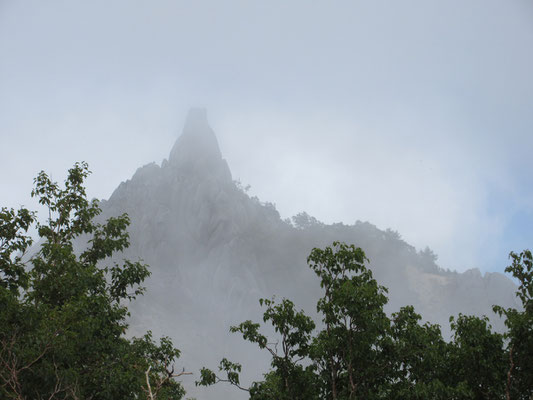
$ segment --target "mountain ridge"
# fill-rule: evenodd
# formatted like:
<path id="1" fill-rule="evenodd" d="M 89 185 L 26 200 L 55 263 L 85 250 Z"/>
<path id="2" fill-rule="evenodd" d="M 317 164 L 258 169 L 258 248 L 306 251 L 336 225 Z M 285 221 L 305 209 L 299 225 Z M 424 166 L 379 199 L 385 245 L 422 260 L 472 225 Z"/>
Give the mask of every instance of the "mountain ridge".
<path id="1" fill-rule="evenodd" d="M 187 366 L 215 365 L 221 357 L 237 355 L 246 367 L 246 361 L 254 366 L 251 371 L 264 371 L 268 361 L 250 350 L 237 339 L 228 336 L 229 326 L 248 319 L 261 320 L 258 298 L 274 296 L 292 298 L 297 305 L 313 315 L 319 292 L 318 280 L 306 265 L 306 258 L 313 247 L 324 247 L 336 240 L 354 244 L 364 250 L 370 260 L 369 266 L 379 283 L 389 288 L 388 312 L 397 311 L 400 306 L 412 304 L 425 320 L 443 325 L 444 334 L 449 334 L 448 317 L 459 313 L 480 315 L 487 314 L 496 328 L 502 327 L 502 322 L 490 311 L 493 304 L 517 307 L 514 283 L 503 275 L 472 270 L 461 273 L 440 269 L 431 250 L 418 251 L 393 231 L 379 229 L 368 222 L 325 224 L 303 212 L 294 216 L 290 222 L 282 219 L 273 205 L 251 197 L 232 180 L 231 172 L 220 151 L 215 134 L 208 124 L 205 110 L 195 109 L 190 112 L 182 135 L 177 139 L 168 159 L 160 164 L 151 163 L 139 168 L 130 179 L 120 184 L 107 201 L 102 201 L 103 218 L 127 212 L 131 220 L 130 232 L 131 246 L 126 253 L 127 257 L 144 259 L 151 267 L 153 275 L 147 282 L 148 293 L 132 305 L 131 333 L 152 329 L 157 334 L 170 334 L 183 352 L 183 359 Z M 218 389 L 212 398 L 236 398 L 235 393 Z M 200 390 L 185 382 L 192 395 Z M 211 398 L 209 392 L 201 392 L 201 398 Z"/>

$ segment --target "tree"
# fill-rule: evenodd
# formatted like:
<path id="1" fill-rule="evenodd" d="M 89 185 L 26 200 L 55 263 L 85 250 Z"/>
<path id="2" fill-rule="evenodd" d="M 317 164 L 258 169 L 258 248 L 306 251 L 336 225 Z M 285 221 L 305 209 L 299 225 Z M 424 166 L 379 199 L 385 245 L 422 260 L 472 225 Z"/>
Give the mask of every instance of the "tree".
<path id="1" fill-rule="evenodd" d="M 260 299 L 260 304 L 266 307 L 262 321 L 271 323 L 279 337 L 276 341 L 269 342 L 266 336 L 259 331 L 260 325 L 249 320 L 230 328 L 230 332 L 241 333 L 244 339 L 257 344 L 259 348 L 268 351 L 272 358 L 271 365 L 273 370 L 265 375 L 265 380 L 261 382 L 254 382 L 249 389 L 241 386 L 239 376 L 241 365 L 224 359 L 220 362 L 219 371 L 225 374 L 225 377 L 221 377 L 205 367 L 201 371 L 201 378 L 197 385 L 208 386 L 220 382 L 227 382 L 250 393 L 250 398 L 256 400 L 276 399 L 283 400 L 311 400 L 317 398 L 318 389 L 315 384 L 313 365 L 303 365 L 307 358 L 311 341 L 311 333 L 315 327 L 314 321 L 302 311 L 296 311 L 294 303 L 284 298 L 280 303 L 276 303 L 274 299 Z"/>
<path id="2" fill-rule="evenodd" d="M 269 351 L 272 357 L 272 370 L 265 375 L 265 381 L 253 383 L 249 389 L 251 399 L 341 399 L 370 398 L 378 392 L 374 389 L 386 384 L 389 377 L 391 361 L 388 355 L 390 321 L 383 310 L 387 300 L 385 288 L 377 284 L 364 264 L 366 260 L 364 252 L 352 245 L 336 242 L 330 248 L 312 250 L 307 262 L 320 279 L 325 295 L 318 301 L 317 309 L 323 317 L 322 322 L 325 328 L 314 335 L 315 323 L 301 311 L 296 313 L 293 303 L 285 298 L 279 305 L 269 299 L 260 301 L 266 308 L 262 321 L 271 323 L 280 338 L 271 345 L 266 336 L 259 332 L 260 325 L 248 320 L 230 330 L 242 334 L 244 339 L 257 344 L 260 348 Z M 221 378 L 207 368 L 202 369 L 200 385 L 210 385 L 221 381 L 238 382 L 239 369 L 229 369 L 221 362 L 220 371 L 227 373 L 227 378 Z M 279 344 L 282 351 L 276 351 Z"/>
<path id="3" fill-rule="evenodd" d="M 317 302 L 317 310 L 322 316 L 322 321 L 325 327 L 315 338 L 311 354 L 312 359 L 316 364 L 323 382 L 322 388 L 325 398 L 341 398 L 354 399 L 358 397 L 370 398 L 375 387 L 384 384 L 388 378 L 390 363 L 386 352 L 390 322 L 383 309 L 388 300 L 386 296 L 387 289 L 379 285 L 365 265 L 366 257 L 362 249 L 342 243 L 334 242 L 332 247 L 321 249 L 313 249 L 308 259 L 309 264 L 319 278 L 325 295 Z"/>
<path id="4" fill-rule="evenodd" d="M 450 385 L 464 390 L 465 398 L 485 400 L 501 398 L 504 392 L 505 370 L 505 355 L 503 349 L 503 335 L 493 332 L 486 317 L 467 316 L 460 314 L 457 318 L 451 317 L 450 321 L 453 334 L 453 339 L 448 356 L 449 362 L 452 366 L 448 373 L 448 381 Z"/>
<path id="5" fill-rule="evenodd" d="M 519 282 L 517 295 L 521 302 L 523 309 L 519 310 L 512 308 L 505 309 L 499 306 L 493 308 L 500 316 L 505 316 L 505 324 L 508 329 L 504 336 L 506 340 L 507 365 L 506 382 L 506 399 L 533 399 L 533 257 L 530 250 L 525 250 L 519 254 L 511 252 L 509 256 L 512 262 L 505 271 L 512 274 Z"/>
<path id="6" fill-rule="evenodd" d="M 126 260 L 108 265 L 110 257 L 120 252 L 130 244 L 127 229 L 130 220 L 127 215 L 111 218 L 104 223 L 94 222 L 100 211 L 97 200 L 87 200 L 83 183 L 90 172 L 86 163 L 77 163 L 69 172 L 63 188 L 42 171 L 35 180 L 32 193 L 49 212 L 45 223 L 36 222 L 36 214 L 23 208 L 17 211 L 3 208 L 0 214 L 0 397 L 8 399 L 108 399 L 143 398 L 180 399 L 184 393 L 180 383 L 174 380 L 173 364 L 179 353 L 168 338 L 162 338 L 159 344 L 154 343 L 150 332 L 140 339 L 125 338 L 128 310 L 124 303 L 143 293 L 142 283 L 150 274 L 145 263 Z M 23 256 L 33 242 L 26 232 L 35 223 L 40 237 L 39 248 L 30 258 Z M 78 253 L 74 249 L 75 241 L 87 237 L 87 248 Z"/>
<path id="7" fill-rule="evenodd" d="M 199 384 L 206 386 L 225 381 L 250 392 L 250 399 L 259 400 L 294 399 L 413 399 L 471 400 L 494 399 L 531 399 L 533 388 L 533 257 L 528 250 L 518 255 L 511 253 L 513 264 L 507 268 L 520 282 L 517 294 L 523 303 L 523 310 L 495 308 L 501 315 L 505 315 L 508 331 L 504 335 L 493 332 L 487 318 L 461 315 L 449 318 L 454 338 L 448 342 L 443 339 L 440 326 L 421 322 L 421 317 L 412 306 L 403 307 L 389 318 L 384 311 L 387 290 L 376 282 L 366 264 L 367 260 L 362 249 L 334 241 L 333 246 L 322 249 L 313 249 L 308 259 L 308 263 L 320 280 L 324 295 L 318 300 L 317 309 L 322 318 L 318 332 L 313 321 L 302 312 L 295 312 L 293 303 L 285 298 L 279 305 L 270 300 L 260 300 L 266 308 L 262 322 L 270 323 L 280 337 L 273 340 L 262 334 L 260 324 L 246 321 L 230 330 L 242 334 L 243 338 L 270 352 L 272 357 L 271 368 L 260 382 L 255 382 L 247 389 L 238 381 L 242 365 L 224 359 L 218 368 L 226 377 L 220 377 L 209 369 L 202 368 Z M 283 351 L 278 353 L 278 344 Z"/>
<path id="8" fill-rule="evenodd" d="M 393 378 L 390 383 L 389 394 L 389 399 L 440 399 L 445 400 L 459 398 L 457 390 L 448 384 L 451 365 L 449 361 L 449 356 L 451 345 L 443 339 L 439 325 L 427 323 L 421 324 L 421 316 L 417 314 L 412 306 L 404 306 L 397 312 L 392 314 L 391 339 L 393 343 L 390 347 L 391 351 Z"/>

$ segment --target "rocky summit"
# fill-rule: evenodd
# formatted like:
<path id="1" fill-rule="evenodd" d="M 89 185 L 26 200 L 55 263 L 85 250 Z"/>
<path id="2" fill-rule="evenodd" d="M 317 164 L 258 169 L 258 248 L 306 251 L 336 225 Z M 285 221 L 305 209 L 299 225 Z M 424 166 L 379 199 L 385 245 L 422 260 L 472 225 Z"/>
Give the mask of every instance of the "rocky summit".
<path id="1" fill-rule="evenodd" d="M 120 184 L 109 199 L 101 203 L 104 218 L 127 212 L 131 219 L 130 233 L 131 245 L 124 257 L 143 259 L 151 268 L 152 275 L 146 283 L 147 293 L 132 304 L 131 335 L 151 329 L 155 335 L 169 335 L 182 351 L 181 365 L 196 375 L 192 377 L 185 377 L 183 381 L 189 396 L 205 399 L 239 398 L 238 390 L 218 386 L 201 390 L 193 386 L 200 366 L 215 368 L 221 358 L 225 357 L 243 364 L 244 386 L 268 368 L 268 356 L 229 332 L 229 327 L 248 319 L 262 321 L 258 299 L 264 297 L 289 298 L 313 316 L 319 292 L 318 280 L 305 263 L 311 248 L 329 245 L 335 240 L 354 244 L 364 250 L 370 260 L 369 265 L 379 283 L 389 288 L 388 312 L 394 312 L 404 305 L 412 304 L 425 320 L 441 324 L 445 335 L 449 334 L 448 321 L 450 315 L 464 314 L 487 315 L 497 330 L 503 324 L 492 312 L 492 304 L 517 307 L 514 283 L 499 272 L 482 274 L 476 269 L 460 273 L 444 270 L 437 265 L 435 255 L 429 250 L 419 251 L 401 239 L 398 233 L 388 230 L 384 231 L 367 222 L 327 225 L 304 213 L 283 221 L 273 205 L 251 197 L 234 181 L 227 163 L 221 154 L 215 134 L 209 125 L 205 109 L 193 109 L 189 113 L 183 132 L 172 149 L 168 159 L 159 164 L 153 163 L 139 168 L 131 179 Z"/>

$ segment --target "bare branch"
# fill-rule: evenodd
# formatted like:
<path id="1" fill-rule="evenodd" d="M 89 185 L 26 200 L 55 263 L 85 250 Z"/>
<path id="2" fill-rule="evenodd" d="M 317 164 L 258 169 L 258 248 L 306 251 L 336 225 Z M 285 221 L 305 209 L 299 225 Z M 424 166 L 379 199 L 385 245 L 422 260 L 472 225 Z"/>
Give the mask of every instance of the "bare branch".
<path id="1" fill-rule="evenodd" d="M 149 396 L 150 400 L 152 400 L 154 399 L 151 388 L 150 383 L 149 377 L 149 373 L 151 369 L 151 366 L 149 366 L 145 373 L 146 377 L 146 380 L 148 391 Z"/>
<path id="2" fill-rule="evenodd" d="M 509 400 L 511 399 L 510 392 L 511 384 L 512 372 L 514 368 L 513 353 L 514 348 L 514 344 L 513 344 L 510 349 L 509 355 L 510 367 L 507 373 L 506 390 L 506 399 Z"/>

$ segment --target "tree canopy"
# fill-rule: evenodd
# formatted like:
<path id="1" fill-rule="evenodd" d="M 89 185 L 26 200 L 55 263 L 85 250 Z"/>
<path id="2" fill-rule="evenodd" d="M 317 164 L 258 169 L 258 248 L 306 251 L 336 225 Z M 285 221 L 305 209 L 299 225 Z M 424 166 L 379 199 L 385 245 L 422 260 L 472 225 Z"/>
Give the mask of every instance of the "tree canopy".
<path id="1" fill-rule="evenodd" d="M 252 400 L 297 399 L 414 399 L 530 399 L 533 395 L 533 319 L 533 281 L 532 256 L 528 250 L 520 254 L 511 253 L 512 265 L 505 270 L 521 282 L 517 294 L 522 301 L 523 309 L 505 309 L 495 306 L 495 311 L 506 318 L 507 331 L 504 335 L 493 332 L 486 317 L 460 315 L 449 318 L 453 335 L 450 341 L 444 340 L 439 325 L 424 323 L 412 306 L 406 306 L 389 316 L 383 311 L 387 300 L 387 289 L 379 285 L 366 265 L 367 260 L 363 250 L 352 245 L 334 242 L 332 246 L 321 249 L 313 249 L 307 261 L 320 280 L 324 295 L 317 301 L 317 310 L 322 318 L 318 326 L 302 311 L 297 311 L 291 300 L 283 299 L 278 303 L 273 300 L 261 299 L 260 304 L 266 307 L 262 322 L 271 324 L 279 337 L 269 338 L 261 333 L 261 324 L 247 321 L 231 328 L 232 332 L 240 333 L 245 340 L 254 343 L 271 354 L 271 369 L 264 374 L 264 379 L 247 387 L 240 382 L 241 365 L 224 359 L 220 364 L 218 374 L 207 368 L 202 369 L 197 384 L 207 386 L 226 381 L 248 392 Z"/>
<path id="2" fill-rule="evenodd" d="M 150 274 L 147 266 L 140 261 L 110 262 L 110 257 L 121 252 L 130 244 L 127 229 L 129 222 L 127 215 L 110 218 L 103 223 L 94 222 L 100 211 L 97 200 L 88 201 L 83 184 L 89 173 L 87 163 L 77 163 L 69 171 L 64 187 L 52 181 L 43 171 L 35 179 L 32 193 L 47 210 L 48 214 L 45 222 L 38 222 L 36 214 L 24 208 L 17 210 L 2 208 L 0 212 L 0 399 L 128 399 L 141 398 L 180 399 L 185 394 L 181 384 L 175 380 L 174 363 L 180 353 L 165 336 L 157 344 L 149 331 L 141 338 L 126 338 L 128 310 L 125 303 L 143 293 L 142 283 Z M 33 241 L 27 231 L 35 223 L 39 236 L 38 249 L 27 255 Z M 75 251 L 74 241 L 83 236 L 88 243 L 83 251 Z"/>

